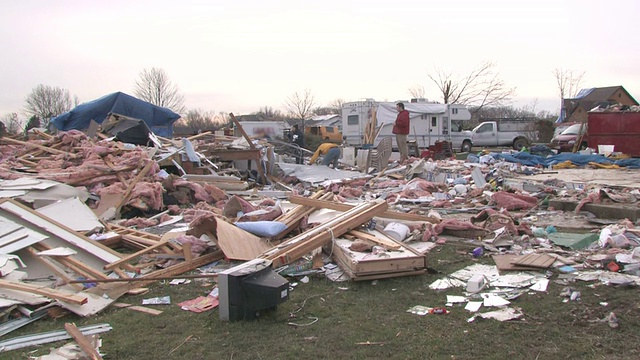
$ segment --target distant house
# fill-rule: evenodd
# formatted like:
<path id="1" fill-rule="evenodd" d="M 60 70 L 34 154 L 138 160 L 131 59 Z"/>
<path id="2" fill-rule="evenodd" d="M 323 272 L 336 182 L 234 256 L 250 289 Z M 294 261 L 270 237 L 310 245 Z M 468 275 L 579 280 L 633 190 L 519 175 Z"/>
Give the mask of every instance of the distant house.
<path id="1" fill-rule="evenodd" d="M 342 127 L 342 116 L 335 114 L 330 114 L 328 115 L 314 115 L 309 119 L 305 121 L 305 126 L 317 126 L 338 127 L 340 130 Z"/>
<path id="2" fill-rule="evenodd" d="M 274 119 L 268 118 L 265 115 L 261 114 L 249 114 L 247 115 L 240 115 L 236 116 L 236 119 L 241 122 L 246 121 L 274 121 Z"/>
<path id="3" fill-rule="evenodd" d="M 563 99 L 563 108 L 565 112 L 565 117 L 563 122 L 586 122 L 588 116 L 587 112 L 598 106 L 605 106 L 618 103 L 624 105 L 638 105 L 638 102 L 625 90 L 623 86 L 612 86 L 609 87 L 582 89 L 575 98 Z"/>

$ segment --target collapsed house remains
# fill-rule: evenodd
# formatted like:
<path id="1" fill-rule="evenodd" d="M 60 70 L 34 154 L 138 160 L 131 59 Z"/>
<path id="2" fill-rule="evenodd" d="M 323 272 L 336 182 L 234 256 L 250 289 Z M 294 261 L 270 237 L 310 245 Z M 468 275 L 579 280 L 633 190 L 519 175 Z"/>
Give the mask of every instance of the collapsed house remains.
<path id="1" fill-rule="evenodd" d="M 99 131 L 90 134 L 74 130 L 51 135 L 35 131 L 30 140 L 0 137 L 0 309 L 4 315 L 0 328 L 0 337 L 45 316 L 60 316 L 61 310 L 87 317 L 113 305 L 139 311 L 161 313 L 150 308 L 117 302 L 124 294 L 145 292 L 144 286 L 160 279 L 171 279 L 216 261 L 268 260 L 280 275 L 322 274 L 331 280 L 369 280 L 424 274 L 427 270 L 426 253 L 454 237 L 476 241 L 475 255 L 492 254 L 496 267 L 475 268 L 440 279 L 432 285 L 433 290 L 465 285 L 471 295 L 485 288 L 516 280 L 503 277 L 507 272 L 555 268 L 574 273 L 575 278 L 640 285 L 640 229 L 636 229 L 640 184 L 623 180 L 637 178 L 639 161 L 616 153 L 609 156 L 573 154 L 546 155 L 543 148 L 532 147 L 529 153 L 511 151 L 470 155 L 466 160 L 412 158 L 405 164 L 390 162 L 388 153 L 376 169 L 355 166 L 337 170 L 321 166 L 300 165 L 276 154 L 268 141 L 203 133 L 190 138 L 170 139 L 150 134 L 150 146 L 124 144 Z M 518 278 L 521 287 L 545 287 L 546 274 Z M 513 291 L 497 299 L 483 299 L 486 307 L 515 298 Z M 518 312 L 506 310 L 496 317 L 514 318 Z M 0 352 L 17 348 L 0 342 Z M 71 326 L 69 332 L 80 338 L 79 331 Z M 479 307 L 477 301 L 469 300 L 469 307 Z M 215 277 L 216 273 L 193 275 Z"/>

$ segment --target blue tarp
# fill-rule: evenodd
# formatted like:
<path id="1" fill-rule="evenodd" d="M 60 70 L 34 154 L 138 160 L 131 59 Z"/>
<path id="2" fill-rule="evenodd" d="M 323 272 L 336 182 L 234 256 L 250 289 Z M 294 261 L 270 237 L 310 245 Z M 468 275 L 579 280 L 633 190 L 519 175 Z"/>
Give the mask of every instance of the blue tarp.
<path id="1" fill-rule="evenodd" d="M 518 163 L 529 166 L 533 166 L 542 165 L 544 168 L 550 166 L 567 161 L 567 160 L 578 166 L 585 166 L 591 162 L 606 164 L 613 164 L 624 167 L 635 168 L 640 167 L 640 159 L 636 158 L 632 159 L 624 159 L 613 161 L 601 155 L 585 155 L 573 153 L 562 153 L 552 156 L 545 157 L 537 155 L 533 155 L 527 152 L 519 152 L 512 154 L 494 153 L 490 154 L 497 160 L 503 160 L 510 162 Z"/>
<path id="2" fill-rule="evenodd" d="M 180 115 L 166 108 L 160 107 L 121 92 L 117 92 L 102 97 L 98 99 L 82 104 L 67 112 L 53 118 L 49 121 L 58 129 L 64 131 L 73 130 L 71 129 L 83 130 L 88 128 L 91 120 L 101 123 L 105 120 L 110 113 L 114 113 L 143 120 L 152 132 L 163 137 L 172 137 L 173 133 L 173 123 L 180 118 Z"/>

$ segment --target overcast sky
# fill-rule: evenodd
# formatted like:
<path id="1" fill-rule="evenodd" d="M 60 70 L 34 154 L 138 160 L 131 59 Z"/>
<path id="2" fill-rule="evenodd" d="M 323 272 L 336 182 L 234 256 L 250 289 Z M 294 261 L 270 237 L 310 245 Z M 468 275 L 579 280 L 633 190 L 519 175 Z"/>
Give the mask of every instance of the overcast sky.
<path id="1" fill-rule="evenodd" d="M 427 75 L 438 69 L 461 76 L 485 61 L 493 61 L 502 79 L 517 91 L 513 106 L 531 105 L 537 99 L 537 108 L 558 112 L 560 102 L 558 88 L 552 70 L 562 68 L 585 73 L 581 87 L 623 86 L 638 100 L 640 96 L 640 20 L 640 1 L 550 0 L 439 0 L 352 1 L 348 0 L 292 1 L 188 1 L 120 1 L 22 0 L 3 2 L 0 14 L 0 48 L 3 54 L 0 69 L 0 115 L 22 111 L 26 95 L 39 84 L 65 88 L 85 102 L 116 91 L 132 94 L 135 82 L 143 68 L 163 68 L 185 96 L 186 107 L 245 114 L 267 105 L 282 110 L 286 97 L 309 88 L 319 106 L 338 98 L 350 101 L 366 98 L 391 101 L 410 98 L 408 89 L 417 85 L 423 86 L 429 99 L 441 101 L 441 95 Z"/>

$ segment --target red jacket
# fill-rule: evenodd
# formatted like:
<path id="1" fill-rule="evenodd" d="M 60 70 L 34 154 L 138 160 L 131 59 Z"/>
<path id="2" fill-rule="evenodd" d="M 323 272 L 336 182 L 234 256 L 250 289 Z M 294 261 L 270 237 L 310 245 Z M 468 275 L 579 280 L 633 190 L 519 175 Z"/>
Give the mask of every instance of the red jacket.
<path id="1" fill-rule="evenodd" d="M 410 118 L 408 110 L 403 110 L 399 112 L 393 127 L 392 132 L 394 134 L 403 134 L 408 135 L 410 132 Z"/>

